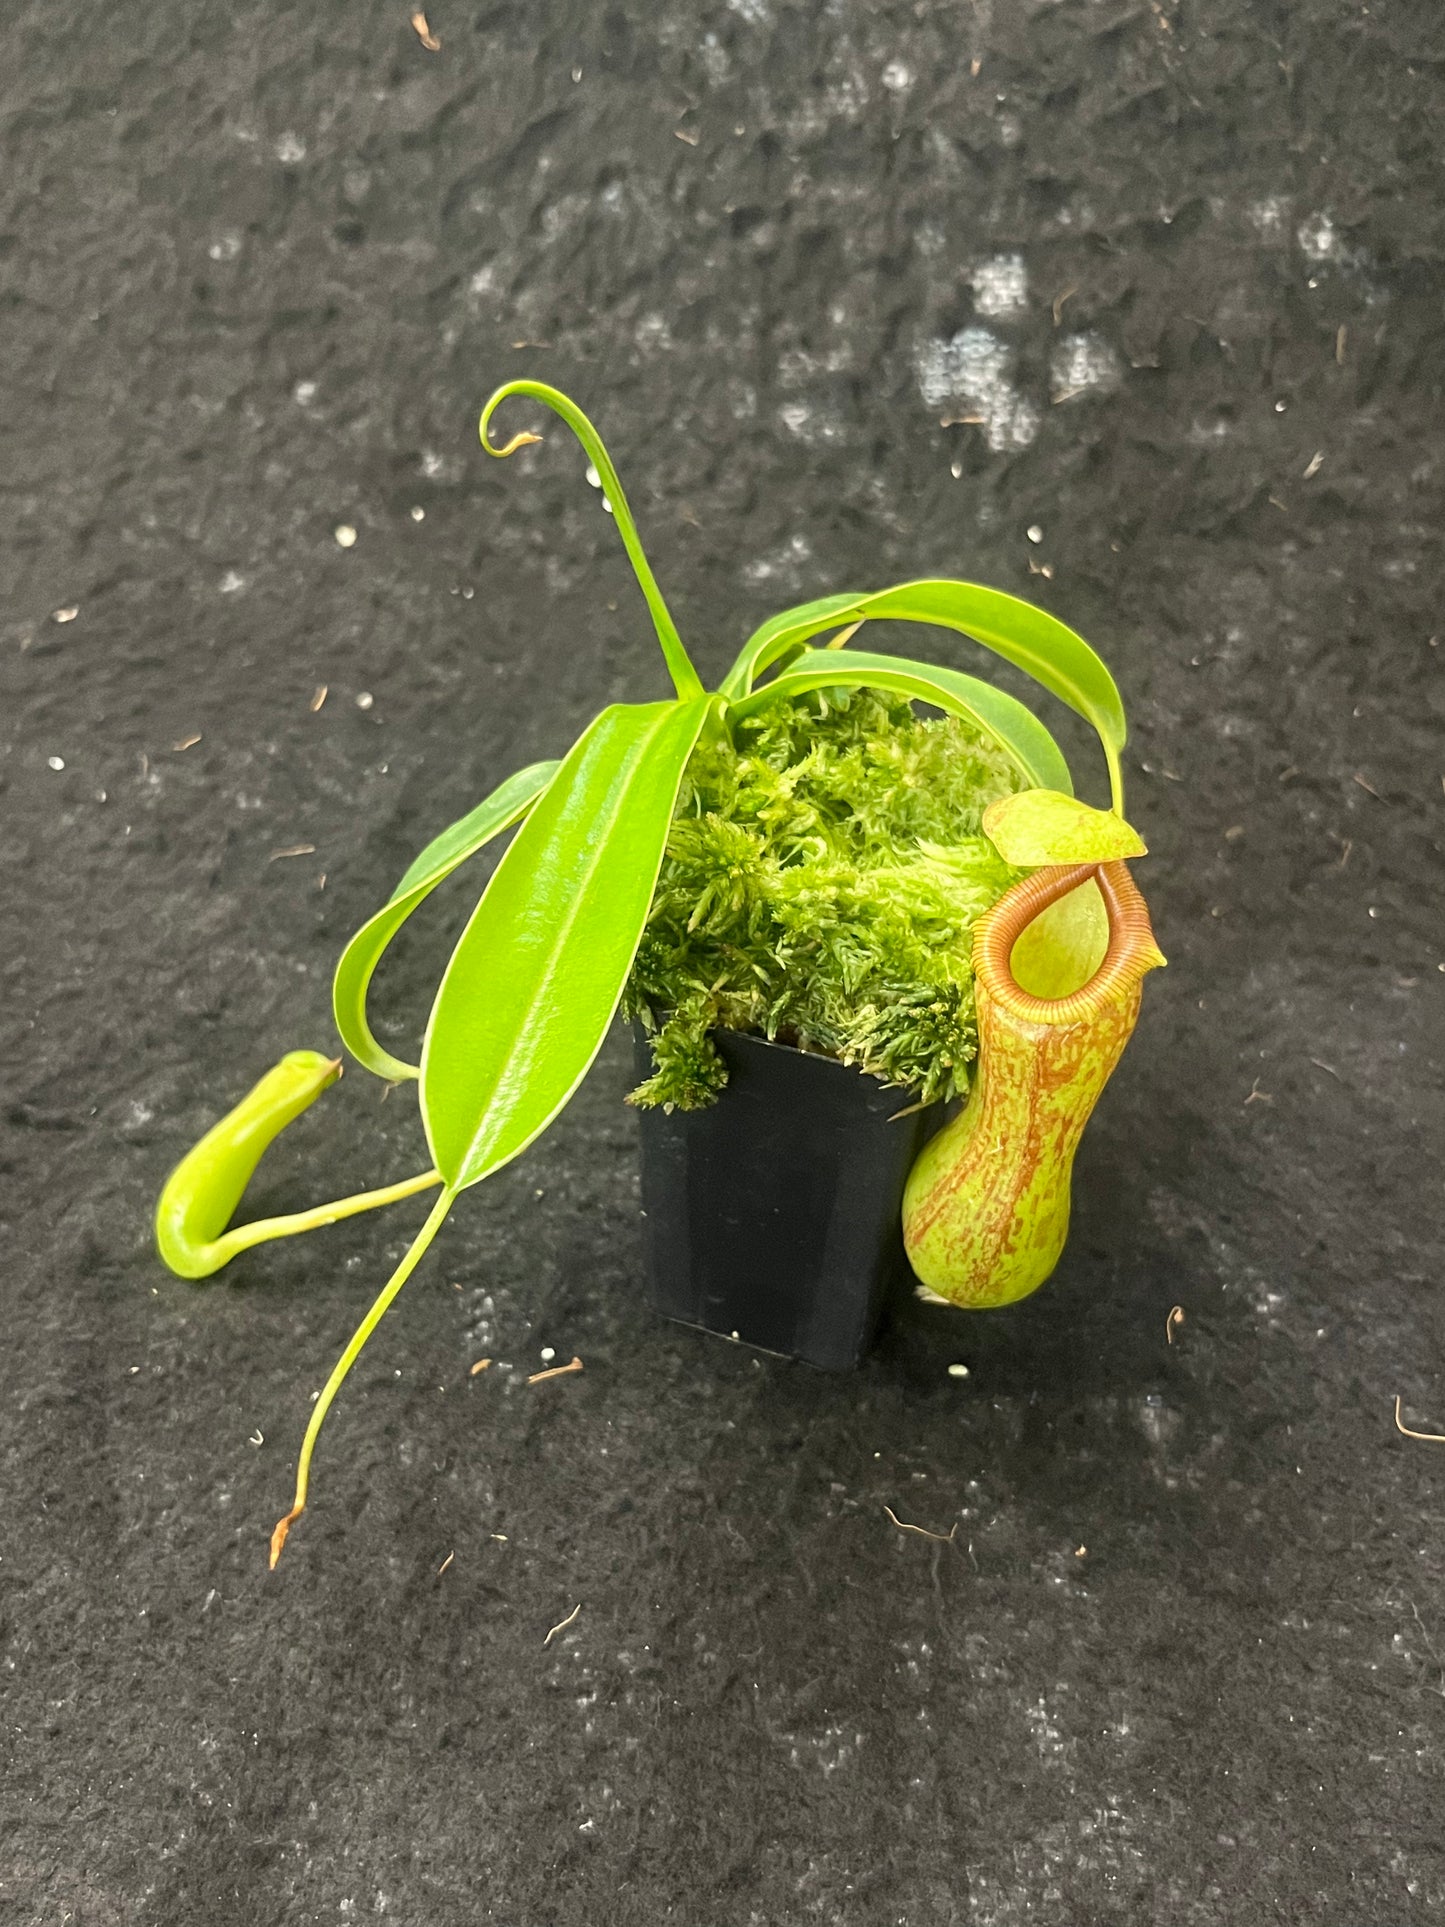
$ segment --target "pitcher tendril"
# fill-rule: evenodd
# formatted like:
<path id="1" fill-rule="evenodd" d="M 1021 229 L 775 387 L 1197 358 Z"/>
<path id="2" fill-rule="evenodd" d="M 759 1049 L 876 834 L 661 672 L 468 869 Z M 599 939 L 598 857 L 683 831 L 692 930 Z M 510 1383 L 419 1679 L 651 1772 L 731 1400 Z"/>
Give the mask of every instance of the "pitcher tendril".
<path id="1" fill-rule="evenodd" d="M 680 701 L 703 695 L 703 686 L 691 662 L 643 550 L 621 481 L 597 429 L 577 405 L 550 385 L 522 378 L 503 385 L 488 399 L 479 421 L 479 437 L 484 450 L 501 460 L 519 447 L 541 441 L 540 435 L 520 434 L 499 450 L 488 441 L 488 424 L 497 407 L 508 398 L 521 395 L 539 401 L 559 416 L 572 431 L 595 468 L 626 551 L 649 608 L 662 650 Z"/>
<path id="2" fill-rule="evenodd" d="M 440 1197 L 398 1267 L 372 1305 L 332 1371 L 312 1411 L 299 1454 L 294 1502 L 290 1511 L 276 1524 L 270 1540 L 269 1567 L 275 1569 L 291 1527 L 306 1508 L 311 1460 L 320 1429 L 341 1385 L 379 1322 L 431 1244 L 452 1205 L 456 1193 L 448 1190 Z"/>
<path id="3" fill-rule="evenodd" d="M 777 1025 L 788 971 L 815 970 L 820 992 L 808 1021 L 832 1026 L 835 1053 L 911 1090 L 963 1088 L 977 975 L 979 1066 L 967 1109 L 926 1147 L 907 1192 L 908 1247 L 927 1282 L 956 1303 L 1001 1303 L 1043 1282 L 1063 1240 L 1073 1142 L 1135 1020 L 1141 975 L 1161 961 L 1123 861 L 1145 850 L 1123 816 L 1124 707 L 1110 671 L 1088 643 L 1049 612 L 986 586 L 933 577 L 874 592 L 835 593 L 777 614 L 751 635 L 715 694 L 705 691 L 645 555 L 621 481 L 595 426 L 573 401 L 545 383 L 519 379 L 496 389 L 479 416 L 481 448 L 498 460 L 543 439 L 526 428 L 498 447 L 488 428 L 503 401 L 534 400 L 561 418 L 593 465 L 657 633 L 676 697 L 605 707 L 562 758 L 522 768 L 431 841 L 343 952 L 333 980 L 333 1014 L 344 1047 L 361 1066 L 392 1084 L 415 1083 L 430 1164 L 413 1177 L 294 1213 L 230 1225 L 265 1150 L 341 1073 L 341 1059 L 290 1052 L 183 1158 L 160 1193 L 155 1228 L 161 1257 L 181 1277 L 201 1280 L 253 1247 L 442 1187 L 422 1227 L 343 1351 L 312 1409 L 298 1457 L 294 1504 L 271 1533 L 271 1566 L 306 1506 L 316 1439 L 344 1380 L 461 1194 L 526 1151 L 566 1107 L 594 1060 L 624 996 L 653 1005 L 658 1074 L 636 1101 L 711 1100 L 720 1080 L 703 1047 L 711 1024 Z M 476 903 L 437 987 L 417 1062 L 391 1052 L 373 1034 L 366 1003 L 374 974 L 398 932 L 443 880 L 505 831 L 516 832 Z M 1012 695 L 956 669 L 851 647 L 863 625 L 882 621 L 945 629 L 1008 662 L 1091 724 L 1105 753 L 1111 808 L 1100 811 L 1075 798 L 1069 765 L 1046 725 Z M 876 1008 L 859 988 L 885 922 L 888 957 L 930 949 L 931 971 L 888 970 Z M 766 838 L 771 828 L 815 852 L 815 871 L 773 888 Z M 748 956 L 768 991 L 718 975 Z M 999 1118 L 1016 1132 L 1007 1157 L 986 1156 Z M 1034 1076 L 1042 1036 L 1051 1041 L 1050 1082 Z M 664 952 L 673 932 L 671 965 L 699 965 L 681 985 Z M 886 742 L 864 725 L 864 711 L 884 717 Z M 941 725 L 917 716 L 917 702 L 945 715 Z M 948 764 L 954 787 L 924 779 Z M 833 976 L 817 960 L 831 940 Z M 815 802 L 835 837 L 819 834 Z"/>

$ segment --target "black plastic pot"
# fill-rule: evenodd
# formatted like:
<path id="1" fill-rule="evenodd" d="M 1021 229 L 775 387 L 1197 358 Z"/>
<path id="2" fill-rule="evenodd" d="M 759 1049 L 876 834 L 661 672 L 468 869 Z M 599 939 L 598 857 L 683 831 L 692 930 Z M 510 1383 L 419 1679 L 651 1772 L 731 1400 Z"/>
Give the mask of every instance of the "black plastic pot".
<path id="1" fill-rule="evenodd" d="M 642 1190 L 652 1299 L 657 1310 L 675 1320 L 831 1371 L 855 1368 L 875 1339 L 889 1294 L 912 1277 L 903 1247 L 899 1216 L 905 1179 L 920 1147 L 942 1119 L 941 1103 L 909 1112 L 908 1094 L 833 1060 L 750 1035 L 720 1029 L 712 1034 L 729 1072 L 729 1083 L 714 1106 L 694 1112 L 640 1110 Z M 652 1074 L 651 1054 L 640 1028 L 634 1031 L 639 1077 Z"/>

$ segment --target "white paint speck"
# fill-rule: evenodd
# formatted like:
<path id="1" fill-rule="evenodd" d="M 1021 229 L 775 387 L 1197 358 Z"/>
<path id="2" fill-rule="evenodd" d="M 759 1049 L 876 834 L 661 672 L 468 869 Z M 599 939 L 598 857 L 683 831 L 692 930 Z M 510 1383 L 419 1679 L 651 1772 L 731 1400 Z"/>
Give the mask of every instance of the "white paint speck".
<path id="1" fill-rule="evenodd" d="M 913 77 L 908 67 L 900 60 L 895 59 L 886 65 L 880 77 L 883 86 L 892 93 L 903 93 L 911 86 Z"/>
<path id="2" fill-rule="evenodd" d="M 544 1364 L 549 1364 L 556 1356 L 555 1348 L 547 1346 L 540 1349 L 540 1357 Z"/>
<path id="3" fill-rule="evenodd" d="M 232 232 L 220 237 L 208 247 L 208 256 L 215 261 L 233 260 L 240 254 L 242 244 L 240 237 Z"/>
<path id="4" fill-rule="evenodd" d="M 1113 392 L 1122 382 L 1122 366 L 1113 348 L 1100 336 L 1090 331 L 1067 336 L 1058 343 L 1051 360 L 1051 384 L 1054 400 L 1061 401 L 1086 391 Z"/>
<path id="5" fill-rule="evenodd" d="M 63 758 L 57 755 L 52 755 L 47 758 L 48 767 L 53 771 L 59 772 L 64 770 L 66 766 Z"/>
<path id="6" fill-rule="evenodd" d="M 668 350 L 674 345 L 668 320 L 662 314 L 652 313 L 641 318 L 634 329 L 634 340 L 642 352 Z"/>
<path id="7" fill-rule="evenodd" d="M 410 512 L 411 519 L 418 524 L 425 519 L 425 509 L 420 506 L 413 506 Z"/>
<path id="8" fill-rule="evenodd" d="M 1044 531 L 1040 525 L 1034 524 L 1028 527 L 1026 531 L 1027 538 L 1032 545 L 1042 543 Z"/>
<path id="9" fill-rule="evenodd" d="M 1012 382 L 1013 358 L 1011 350 L 986 329 L 972 325 L 948 339 L 924 343 L 914 362 L 923 400 L 932 409 L 950 408 L 980 415 L 990 450 L 998 453 L 1027 447 L 1036 437 L 1040 422 L 1040 408 L 1016 390 Z"/>
<path id="10" fill-rule="evenodd" d="M 969 1377 L 969 1366 L 960 1362 L 950 1364 L 947 1368 L 947 1375 L 955 1379 L 961 1379 Z"/>
<path id="11" fill-rule="evenodd" d="M 1326 262 L 1339 252 L 1339 236 L 1329 212 L 1321 211 L 1308 216 L 1297 227 L 1296 236 L 1300 249 L 1310 261 Z"/>
<path id="12" fill-rule="evenodd" d="M 336 527 L 334 531 L 334 538 L 338 546 L 344 549 L 350 549 L 356 545 L 358 538 L 357 530 L 351 525 L 343 524 Z"/>
<path id="13" fill-rule="evenodd" d="M 312 380 L 301 380 L 294 385 L 293 392 L 293 398 L 299 406 L 309 406 L 315 399 L 318 389 L 318 384 Z"/>
<path id="14" fill-rule="evenodd" d="M 374 698 L 371 692 L 363 691 L 358 693 L 355 699 L 356 706 L 363 711 L 371 710 L 374 703 Z"/>
<path id="15" fill-rule="evenodd" d="M 67 624 L 76 619 L 79 613 L 79 606 L 67 606 L 54 610 L 52 619 L 59 624 Z"/>
<path id="16" fill-rule="evenodd" d="M 286 131 L 277 142 L 275 150 L 277 158 L 282 164 L 293 165 L 305 159 L 307 150 L 305 143 L 298 135 L 291 131 Z"/>
<path id="17" fill-rule="evenodd" d="M 767 557 L 760 558 L 744 566 L 743 573 L 749 582 L 762 583 L 778 578 L 795 578 L 799 572 L 799 566 L 811 559 L 811 549 L 806 537 L 801 534 L 794 534 L 777 550 Z"/>
<path id="18" fill-rule="evenodd" d="M 975 306 L 978 313 L 989 318 L 1017 317 L 1026 311 L 1028 299 L 1028 276 L 1023 258 L 1018 252 L 991 257 L 977 264 L 969 275 Z"/>
<path id="19" fill-rule="evenodd" d="M 423 450 L 421 460 L 421 468 L 423 475 L 429 479 L 435 479 L 442 474 L 445 466 L 443 458 L 432 450 Z"/>
<path id="20" fill-rule="evenodd" d="M 727 0 L 728 8 L 750 25 L 763 26 L 771 23 L 771 14 L 764 0 Z"/>
<path id="21" fill-rule="evenodd" d="M 1270 195 L 1247 206 L 1245 210 L 1246 217 L 1263 240 L 1275 240 L 1283 235 L 1288 203 L 1280 195 Z"/>
<path id="22" fill-rule="evenodd" d="M 234 570 L 228 570 L 221 579 L 219 585 L 219 591 L 223 594 L 233 594 L 243 591 L 247 585 L 244 577 Z"/>

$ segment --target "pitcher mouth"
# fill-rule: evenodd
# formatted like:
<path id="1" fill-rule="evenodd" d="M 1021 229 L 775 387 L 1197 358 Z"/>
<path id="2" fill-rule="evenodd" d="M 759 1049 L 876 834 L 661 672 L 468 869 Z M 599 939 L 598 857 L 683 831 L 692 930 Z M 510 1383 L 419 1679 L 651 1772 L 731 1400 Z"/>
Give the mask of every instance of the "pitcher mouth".
<path id="1" fill-rule="evenodd" d="M 1090 1020 L 1139 982 L 1148 971 L 1167 962 L 1154 939 L 1147 907 L 1124 862 L 1117 861 L 1043 868 L 1012 887 L 980 921 L 974 937 L 973 960 L 977 981 L 992 999 L 1021 1021 L 1065 1027 Z M 1018 938 L 1040 913 L 1091 879 L 1097 884 L 1108 917 L 1109 937 L 1104 957 L 1089 981 L 1070 993 L 1056 998 L 1039 997 L 1025 990 L 1014 977 L 1011 959 Z"/>

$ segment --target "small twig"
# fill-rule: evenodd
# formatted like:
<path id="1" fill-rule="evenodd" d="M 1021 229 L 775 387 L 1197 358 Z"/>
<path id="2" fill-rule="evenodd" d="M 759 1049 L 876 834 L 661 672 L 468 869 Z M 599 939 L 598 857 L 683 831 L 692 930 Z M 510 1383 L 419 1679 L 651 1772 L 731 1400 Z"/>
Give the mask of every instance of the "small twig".
<path id="1" fill-rule="evenodd" d="M 1399 1432 L 1408 1437 L 1427 1442 L 1437 1442 L 1445 1444 L 1445 1434 L 1428 1433 L 1410 1428 L 1403 1423 L 1401 1415 L 1402 1398 L 1398 1394 L 1395 1399 L 1395 1423 Z"/>
<path id="2" fill-rule="evenodd" d="M 1303 479 L 1310 479 L 1318 472 L 1324 461 L 1323 451 L 1316 451 L 1303 473 Z"/>
<path id="3" fill-rule="evenodd" d="M 182 753 L 202 741 L 202 735 L 199 731 L 172 743 L 172 753 Z"/>
<path id="4" fill-rule="evenodd" d="M 492 1361 L 491 1357 L 484 1357 L 479 1359 L 470 1367 L 469 1376 L 474 1377 L 491 1367 Z M 455 1288 L 460 1289 L 460 1285 Z"/>
<path id="5" fill-rule="evenodd" d="M 564 1375 L 583 1372 L 584 1368 L 581 1358 L 574 1356 L 569 1363 L 532 1374 L 527 1381 L 529 1386 Z"/>
<path id="6" fill-rule="evenodd" d="M 948 1534 L 939 1533 L 923 1527 L 900 1520 L 889 1505 L 884 1504 L 883 1509 L 894 1526 L 902 1531 L 919 1535 L 931 1540 L 947 1543 L 952 1543 L 958 1530 L 956 1521 Z"/>
<path id="7" fill-rule="evenodd" d="M 569 1615 L 550 1629 L 542 1642 L 544 1647 L 548 1646 L 556 1635 L 573 1624 L 580 1615 L 581 1603 L 579 1603 Z"/>
<path id="8" fill-rule="evenodd" d="M 441 1576 L 450 1566 L 453 1562 L 455 1557 L 455 1553 L 453 1549 L 447 1556 L 437 1570 L 437 1577 Z"/>
<path id="9" fill-rule="evenodd" d="M 694 147 L 698 144 L 699 136 L 696 131 L 677 128 L 674 132 L 674 137 L 684 143 Z"/>
<path id="10" fill-rule="evenodd" d="M 425 13 L 421 11 L 412 13 L 410 22 L 421 43 L 428 51 L 435 52 L 440 50 L 441 42 L 431 31 Z"/>
<path id="11" fill-rule="evenodd" d="M 1063 307 L 1078 291 L 1077 286 L 1070 286 L 1055 296 L 1052 305 L 1053 326 L 1057 327 L 1061 325 Z"/>
<path id="12" fill-rule="evenodd" d="M 259 1449 L 264 1443 L 264 1435 L 258 1427 L 254 1433 L 248 1436 L 248 1442 Z"/>
<path id="13" fill-rule="evenodd" d="M 324 683 L 317 686 L 309 705 L 309 709 L 312 714 L 319 712 L 326 700 L 329 692 L 329 685 Z"/>
<path id="14" fill-rule="evenodd" d="M 1245 1106 L 1254 1101 L 1260 1101 L 1272 1104 L 1273 1099 L 1271 1094 L 1259 1090 L 1259 1079 L 1255 1078 L 1250 1094 L 1244 1100 Z"/>
<path id="15" fill-rule="evenodd" d="M 1186 1315 L 1183 1307 L 1176 1304 L 1169 1312 L 1166 1319 L 1166 1340 L 1171 1346 L 1174 1341 L 1174 1334 L 1176 1329 L 1184 1324 Z"/>
<path id="16" fill-rule="evenodd" d="M 1315 1066 L 1326 1072 L 1339 1081 L 1343 1081 L 1340 1074 L 1336 1068 L 1321 1060 L 1312 1057 L 1308 1060 Z"/>
<path id="17" fill-rule="evenodd" d="M 268 862 L 297 857 L 315 853 L 316 846 L 309 844 L 298 844 L 273 851 L 268 858 Z"/>
<path id="18" fill-rule="evenodd" d="M 1384 802 L 1385 800 L 1364 775 L 1357 771 L 1353 776 L 1354 782 L 1377 800 Z"/>
<path id="19" fill-rule="evenodd" d="M 1335 360 L 1338 365 L 1344 365 L 1347 336 L 1347 327 L 1342 323 L 1337 329 L 1335 344 Z"/>

